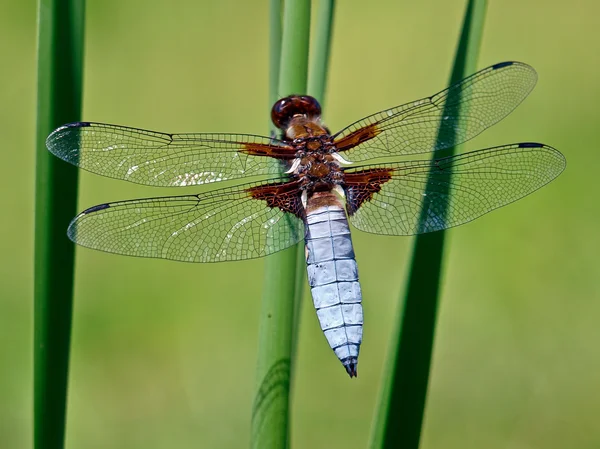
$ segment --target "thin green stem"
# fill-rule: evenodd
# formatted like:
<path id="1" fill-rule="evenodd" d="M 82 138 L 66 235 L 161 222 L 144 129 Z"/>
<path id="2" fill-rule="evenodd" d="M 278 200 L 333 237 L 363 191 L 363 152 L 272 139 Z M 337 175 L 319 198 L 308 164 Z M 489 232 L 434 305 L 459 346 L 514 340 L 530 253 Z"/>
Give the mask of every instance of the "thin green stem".
<path id="1" fill-rule="evenodd" d="M 73 285 L 74 246 L 66 236 L 66 230 L 69 222 L 76 212 L 77 190 L 77 169 L 54 157 L 46 150 L 45 141 L 48 134 L 60 124 L 79 120 L 81 104 L 84 12 L 84 0 L 40 0 L 38 6 L 38 94 L 36 156 L 35 265 L 34 379 L 34 448 L 39 449 L 59 449 L 64 446 Z"/>
<path id="2" fill-rule="evenodd" d="M 292 352 L 293 348 L 295 299 L 298 284 L 296 279 L 298 260 L 298 248 L 294 247 L 268 257 L 265 262 L 265 288 L 263 294 L 257 368 L 257 383 L 252 422 L 252 448 L 284 448 L 288 446 L 289 428 L 289 402 Z M 293 93 L 306 93 L 306 86 L 310 24 L 310 0 L 286 0 L 284 4 L 283 25 L 283 36 L 281 40 L 281 53 L 278 84 L 271 80 L 271 100 Z M 277 39 L 279 25 L 277 19 L 281 16 L 279 7 L 275 2 L 271 2 L 271 39 Z M 276 43 L 271 43 L 271 76 L 275 74 Z M 272 91 L 276 84 L 277 90 L 274 96 Z"/>
<path id="3" fill-rule="evenodd" d="M 371 448 L 393 448 L 418 449 L 425 409 L 427 389 L 434 341 L 436 318 L 440 291 L 445 233 L 441 232 L 420 235 L 415 239 L 412 262 L 404 302 L 404 307 L 398 319 L 386 367 L 371 443 Z M 486 4 L 486 0 L 469 0 L 465 16 L 461 35 L 449 84 L 454 84 L 475 70 L 482 35 Z M 443 137 L 446 141 L 455 137 L 445 132 Z M 440 194 L 439 185 L 436 194 Z M 446 210 L 439 213 L 444 216 Z"/>

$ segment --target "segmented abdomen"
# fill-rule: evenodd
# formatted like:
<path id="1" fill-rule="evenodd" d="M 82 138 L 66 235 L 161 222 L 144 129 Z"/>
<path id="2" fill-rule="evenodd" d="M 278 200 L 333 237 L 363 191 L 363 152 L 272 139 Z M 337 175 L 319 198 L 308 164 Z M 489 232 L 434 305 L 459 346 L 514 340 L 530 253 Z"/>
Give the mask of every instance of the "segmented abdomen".
<path id="1" fill-rule="evenodd" d="M 362 298 L 358 277 L 358 273 L 346 214 L 341 204 L 325 205 L 314 208 L 308 207 L 305 239 L 307 252 L 307 270 L 313 301 L 321 327 L 331 347 L 344 366 L 351 377 L 356 376 L 356 367 L 362 336 L 363 314 L 361 302 Z"/>

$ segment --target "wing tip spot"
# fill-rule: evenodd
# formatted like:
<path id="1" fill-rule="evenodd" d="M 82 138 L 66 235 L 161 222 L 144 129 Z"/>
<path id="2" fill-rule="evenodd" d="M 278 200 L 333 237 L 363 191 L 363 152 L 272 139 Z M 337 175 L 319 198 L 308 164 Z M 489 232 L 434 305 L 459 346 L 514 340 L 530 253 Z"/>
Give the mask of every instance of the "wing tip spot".
<path id="1" fill-rule="evenodd" d="M 63 129 L 70 128 L 76 128 L 89 127 L 92 125 L 91 122 L 86 122 L 78 121 L 80 122 L 76 122 L 68 123 L 56 129 L 56 131 Z"/>
<path id="2" fill-rule="evenodd" d="M 491 69 L 496 70 L 513 65 L 516 63 L 513 61 L 506 61 L 504 62 L 498 63 L 493 65 Z"/>
<path id="3" fill-rule="evenodd" d="M 518 146 L 520 148 L 539 148 L 544 147 L 544 144 L 539 143 L 535 142 L 521 142 L 523 143 L 519 143 Z"/>
<path id="4" fill-rule="evenodd" d="M 110 204 L 109 203 L 105 203 L 99 205 L 93 206 L 87 209 L 80 214 L 81 215 L 85 215 L 96 212 L 102 210 L 110 208 Z"/>

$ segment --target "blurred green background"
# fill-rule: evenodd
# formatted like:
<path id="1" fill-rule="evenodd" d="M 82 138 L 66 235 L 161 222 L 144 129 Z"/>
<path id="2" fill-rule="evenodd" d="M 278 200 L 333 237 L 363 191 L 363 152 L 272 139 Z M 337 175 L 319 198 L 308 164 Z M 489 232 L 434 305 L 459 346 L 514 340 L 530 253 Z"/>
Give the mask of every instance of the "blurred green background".
<path id="1" fill-rule="evenodd" d="M 520 60 L 535 66 L 540 78 L 536 90 L 511 116 L 468 144 L 467 150 L 520 141 L 541 141 L 559 149 L 567 156 L 568 168 L 558 180 L 524 200 L 451 231 L 422 444 L 422 448 L 551 449 L 600 447 L 600 350 L 599 184 L 593 179 L 600 162 L 599 124 L 600 4 L 594 1 L 508 0 L 489 4 L 479 67 L 506 60 Z M 67 441 L 68 448 L 247 448 L 254 386 L 263 261 L 199 265 L 122 257 L 82 249 L 78 249 Z M 88 0 L 83 119 L 175 132 L 218 132 L 267 133 L 268 1 L 144 1 Z M 0 449 L 19 449 L 32 446 L 32 324 L 36 6 L 34 2 L 0 2 L 0 101 L 2 210 L 0 232 Z M 435 93 L 447 84 L 465 4 L 463 0 L 418 2 L 338 1 L 325 117 L 332 131 L 375 111 Z M 300 448 L 360 448 L 367 444 L 389 337 L 406 273 L 412 238 L 370 236 L 356 230 L 354 238 L 363 288 L 366 323 L 358 380 L 350 380 L 325 342 L 307 294 L 304 302 L 292 410 L 292 444 Z M 80 208 L 114 200 L 175 193 L 171 190 L 146 188 L 82 173 Z"/>

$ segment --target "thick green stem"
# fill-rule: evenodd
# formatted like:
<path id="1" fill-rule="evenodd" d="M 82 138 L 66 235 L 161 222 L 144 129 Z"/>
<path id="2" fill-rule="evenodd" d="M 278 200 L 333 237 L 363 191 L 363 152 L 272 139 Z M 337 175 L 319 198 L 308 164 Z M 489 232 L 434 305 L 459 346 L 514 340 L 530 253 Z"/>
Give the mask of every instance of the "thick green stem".
<path id="1" fill-rule="evenodd" d="M 317 18 L 315 29 L 314 45 L 311 49 L 311 58 L 308 82 L 308 94 L 316 98 L 324 108 L 324 99 L 330 58 L 331 40 L 335 7 L 335 0 L 320 0 L 318 5 Z"/>
<path id="2" fill-rule="evenodd" d="M 252 422 L 252 447 L 261 449 L 284 448 L 288 446 L 289 428 L 289 406 L 291 365 L 294 335 L 295 296 L 297 296 L 298 248 L 294 247 L 268 257 L 265 262 L 265 286 L 262 303 L 258 356 L 257 385 Z M 286 0 L 284 4 L 283 30 L 278 84 L 271 80 L 272 91 L 277 84 L 276 94 L 270 93 L 270 98 L 274 99 L 293 93 L 302 93 L 306 92 L 310 22 L 310 0 Z M 271 4 L 271 39 L 277 39 L 279 26 L 277 20 L 280 16 L 280 9 L 274 0 Z M 271 42 L 271 76 L 275 74 L 276 43 Z"/>
<path id="3" fill-rule="evenodd" d="M 77 169 L 54 157 L 46 150 L 45 141 L 48 134 L 59 125 L 80 119 L 82 79 L 84 0 L 40 0 L 38 6 L 38 95 L 36 153 L 35 267 L 34 384 L 34 447 L 38 449 L 59 449 L 64 446 L 73 285 L 74 246 L 66 235 L 67 225 L 76 212 L 77 192 Z"/>
<path id="4" fill-rule="evenodd" d="M 398 319 L 392 342 L 383 381 L 378 409 L 371 441 L 371 448 L 393 448 L 418 449 L 422 427 L 433 347 L 438 303 L 440 291 L 445 233 L 441 231 L 430 234 L 419 235 L 415 240 L 413 255 L 403 308 Z M 486 6 L 486 0 L 469 0 L 465 16 L 461 35 L 449 84 L 454 84 L 475 70 L 480 45 Z M 446 140 L 452 138 L 447 132 L 443 134 Z"/>

